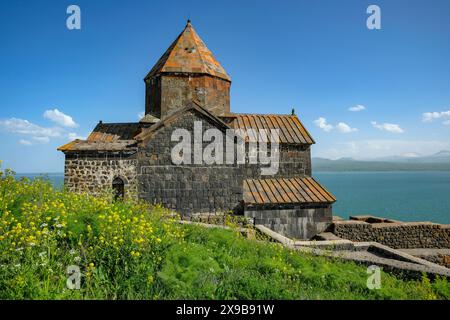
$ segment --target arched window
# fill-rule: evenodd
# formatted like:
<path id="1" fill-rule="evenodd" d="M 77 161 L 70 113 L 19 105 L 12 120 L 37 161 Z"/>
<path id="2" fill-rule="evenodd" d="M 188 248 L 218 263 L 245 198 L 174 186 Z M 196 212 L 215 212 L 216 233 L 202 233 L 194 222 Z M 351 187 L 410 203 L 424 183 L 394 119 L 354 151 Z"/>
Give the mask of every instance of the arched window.
<path id="1" fill-rule="evenodd" d="M 112 183 L 112 187 L 114 195 L 114 199 L 116 200 L 120 200 L 124 198 L 124 191 L 125 193 L 124 186 L 124 181 L 119 177 L 115 177 Z"/>

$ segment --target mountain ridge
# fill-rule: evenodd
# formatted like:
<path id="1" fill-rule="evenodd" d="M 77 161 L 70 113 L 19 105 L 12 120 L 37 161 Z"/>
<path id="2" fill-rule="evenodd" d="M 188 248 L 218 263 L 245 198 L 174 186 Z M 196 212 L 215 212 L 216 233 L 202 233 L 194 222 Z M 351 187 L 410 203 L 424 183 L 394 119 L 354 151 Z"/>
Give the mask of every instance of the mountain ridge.
<path id="1" fill-rule="evenodd" d="M 450 150 L 442 150 L 431 155 L 421 156 L 422 155 L 412 156 L 397 156 L 385 157 L 363 160 L 359 160 L 349 157 L 345 157 L 334 160 L 321 157 L 312 157 L 312 166 L 314 171 L 450 171 Z"/>

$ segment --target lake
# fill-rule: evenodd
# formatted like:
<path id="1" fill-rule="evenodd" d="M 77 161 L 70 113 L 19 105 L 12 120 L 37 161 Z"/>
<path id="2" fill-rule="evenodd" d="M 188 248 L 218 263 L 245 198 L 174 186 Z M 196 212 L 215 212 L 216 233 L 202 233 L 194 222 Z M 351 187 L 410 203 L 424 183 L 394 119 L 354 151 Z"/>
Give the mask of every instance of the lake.
<path id="1" fill-rule="evenodd" d="M 316 172 L 312 175 L 331 192 L 336 196 L 337 200 L 333 208 L 333 214 L 346 218 L 350 215 L 363 215 L 368 214 L 405 221 L 429 221 L 443 223 L 450 223 L 450 172 L 415 172 Z"/>
<path id="2" fill-rule="evenodd" d="M 331 192 L 335 195 L 338 200 L 334 205 L 333 214 L 346 218 L 350 215 L 363 215 L 368 214 L 405 221 L 429 221 L 443 223 L 450 223 L 450 172 L 422 172 L 413 171 L 409 172 L 314 172 L 313 176 Z M 63 175 L 58 173 L 44 175 L 57 187 L 61 187 L 63 183 Z M 32 178 L 42 176 L 42 174 L 17 174 L 18 177 L 25 176 Z"/>

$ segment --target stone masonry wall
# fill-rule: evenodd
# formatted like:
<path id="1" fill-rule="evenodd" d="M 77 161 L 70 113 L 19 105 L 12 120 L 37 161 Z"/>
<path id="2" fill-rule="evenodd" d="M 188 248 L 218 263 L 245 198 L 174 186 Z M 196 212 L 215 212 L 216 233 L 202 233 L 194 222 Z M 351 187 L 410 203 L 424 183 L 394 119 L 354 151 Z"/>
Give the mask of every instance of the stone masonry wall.
<path id="1" fill-rule="evenodd" d="M 193 213 L 238 210 L 242 199 L 242 185 L 243 179 L 241 167 L 235 164 L 194 164 L 192 160 L 190 164 L 183 164 L 177 165 L 172 162 L 171 153 L 173 147 L 179 142 L 171 141 L 172 132 L 177 128 L 184 129 L 191 133 L 191 150 L 195 150 L 193 144 L 194 121 L 201 121 L 203 132 L 208 129 L 217 127 L 210 120 L 194 111 L 190 111 L 156 131 L 139 151 L 138 156 L 138 167 L 139 197 L 153 203 L 159 203 L 184 215 L 189 215 Z M 203 149 L 211 142 L 203 142 Z"/>
<path id="2" fill-rule="evenodd" d="M 310 239 L 315 236 L 315 235 L 324 231 L 329 227 L 332 221 L 332 211 L 331 206 L 318 206 L 312 207 L 297 205 L 293 206 L 261 207 L 245 208 L 245 216 L 248 218 L 253 218 L 255 224 L 263 225 L 278 233 L 290 238 L 303 240 Z"/>
<path id="3" fill-rule="evenodd" d="M 261 175 L 261 165 L 246 163 L 244 166 L 244 173 L 246 178 L 250 179 L 273 178 L 286 178 L 306 176 L 311 176 L 311 155 L 309 146 L 299 145 L 280 145 L 280 153 L 279 166 L 277 174 L 269 176 L 267 175 Z M 268 167 L 268 164 L 263 166 Z"/>
<path id="4" fill-rule="evenodd" d="M 146 85 L 146 104 L 147 102 L 146 110 L 151 111 L 150 113 L 159 118 L 162 118 L 179 108 L 186 106 L 193 101 L 197 101 L 215 115 L 223 115 L 230 112 L 230 82 L 212 76 L 194 74 L 190 76 L 182 75 L 170 75 L 164 74 L 148 81 Z"/>
<path id="5" fill-rule="evenodd" d="M 95 195 L 100 193 L 104 190 L 112 188 L 112 182 L 114 178 L 119 177 L 124 181 L 125 187 L 125 194 L 129 196 L 136 196 L 137 192 L 136 173 L 136 168 L 137 160 L 132 156 L 88 154 L 84 155 L 71 155 L 67 154 L 65 162 L 65 187 L 74 192 L 88 192 Z"/>
<path id="6" fill-rule="evenodd" d="M 145 106 L 145 114 L 150 114 L 158 118 L 161 118 L 161 77 L 159 76 L 146 80 Z"/>
<path id="7" fill-rule="evenodd" d="M 163 206 L 176 211 L 182 215 L 189 215 L 193 213 L 206 212 L 225 212 L 231 210 L 238 210 L 240 202 L 242 198 L 242 188 L 238 181 L 242 181 L 241 171 L 235 168 L 207 166 L 202 167 L 178 166 L 166 165 L 168 166 L 150 166 L 142 167 L 141 174 L 139 174 L 139 197 L 148 201 L 154 204 L 162 204 Z"/>
<path id="8" fill-rule="evenodd" d="M 450 225 L 443 225 L 424 222 L 405 223 L 401 222 L 387 223 L 376 223 L 372 224 L 366 222 L 349 220 L 351 221 L 335 221 L 332 227 L 332 232 L 339 237 L 353 241 L 374 241 L 398 249 L 427 248 L 450 248 Z"/>

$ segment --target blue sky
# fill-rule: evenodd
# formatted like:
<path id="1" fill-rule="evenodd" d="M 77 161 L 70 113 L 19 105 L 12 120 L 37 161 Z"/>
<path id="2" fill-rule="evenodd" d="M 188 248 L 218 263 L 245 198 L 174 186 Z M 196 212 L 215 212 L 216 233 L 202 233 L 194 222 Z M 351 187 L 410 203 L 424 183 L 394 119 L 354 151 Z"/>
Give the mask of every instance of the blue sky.
<path id="1" fill-rule="evenodd" d="M 37 1 L 11 0 L 0 2 L 0 159 L 19 172 L 62 172 L 64 156 L 55 149 L 75 137 L 86 137 L 100 119 L 106 122 L 129 122 L 137 120 L 144 107 L 144 76 L 183 28 L 189 16 L 198 33 L 232 78 L 231 105 L 233 111 L 253 113 L 289 113 L 292 107 L 316 140 L 312 155 L 334 158 L 344 157 L 369 158 L 403 154 L 430 154 L 450 147 L 450 0 L 390 1 L 337 0 L 303 1 L 120 1 L 107 0 Z M 371 3 L 381 7 L 381 30 L 369 30 L 366 26 L 367 8 Z M 66 29 L 67 8 L 71 3 L 81 7 L 81 30 Z M 359 105 L 364 106 L 364 111 L 348 111 Z"/>

